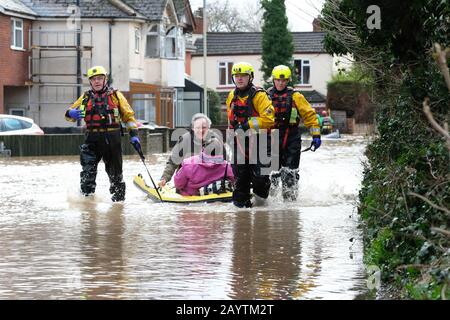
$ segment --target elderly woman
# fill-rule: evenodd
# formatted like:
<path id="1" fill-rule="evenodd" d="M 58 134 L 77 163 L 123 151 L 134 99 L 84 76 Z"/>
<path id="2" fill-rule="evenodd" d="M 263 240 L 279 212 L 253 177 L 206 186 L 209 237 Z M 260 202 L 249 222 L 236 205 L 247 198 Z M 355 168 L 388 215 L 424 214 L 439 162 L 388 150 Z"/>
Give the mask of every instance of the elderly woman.
<path id="1" fill-rule="evenodd" d="M 235 181 L 231 165 L 225 160 L 224 160 L 222 155 L 211 155 L 211 153 L 207 151 L 202 151 L 201 154 L 190 157 L 183 160 L 181 167 L 174 176 L 174 184 L 178 193 L 189 196 L 201 194 L 201 189 L 207 189 L 211 186 L 212 192 L 219 193 L 227 190 L 225 182 L 228 181 L 232 184 Z"/>
<path id="2" fill-rule="evenodd" d="M 197 113 L 192 118 L 191 125 L 193 129 L 181 136 L 179 140 L 172 150 L 172 152 L 167 162 L 161 178 L 158 184 L 161 187 L 165 185 L 169 181 L 170 181 L 176 170 L 184 159 L 201 153 L 204 148 L 216 151 L 212 153 L 223 153 L 223 142 L 210 130 L 211 120 L 205 115 L 201 113 Z"/>

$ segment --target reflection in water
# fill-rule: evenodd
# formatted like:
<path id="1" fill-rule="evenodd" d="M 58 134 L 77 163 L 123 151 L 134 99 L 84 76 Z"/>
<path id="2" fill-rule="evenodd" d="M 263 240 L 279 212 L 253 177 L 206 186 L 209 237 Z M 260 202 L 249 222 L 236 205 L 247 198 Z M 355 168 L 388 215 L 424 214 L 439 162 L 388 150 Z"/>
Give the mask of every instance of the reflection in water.
<path id="1" fill-rule="evenodd" d="M 78 194 L 80 165 L 77 157 L 30 159 L 0 159 L 0 299 L 328 299 L 352 299 L 364 292 L 366 282 L 363 270 L 361 232 L 357 229 L 358 217 L 352 214 L 361 176 L 361 157 L 365 144 L 360 142 L 353 144 L 322 145 L 321 152 L 302 154 L 302 162 L 299 200 L 293 204 L 274 198 L 269 199 L 269 206 L 237 211 L 232 204 L 221 203 L 181 205 L 151 202 L 131 182 L 134 175 L 143 171 L 143 165 L 137 157 L 124 158 L 124 178 L 127 183 L 127 200 L 121 204 L 114 204 L 110 201 L 108 176 L 99 170 L 97 194 L 87 198 Z M 157 163 L 149 163 L 150 172 L 157 174 L 163 170 L 166 155 L 151 157 Z M 355 239 L 350 248 L 349 238 Z"/>
<path id="2" fill-rule="evenodd" d="M 304 297 L 308 293 L 315 287 L 317 287 L 316 280 L 321 271 L 322 267 L 322 259 L 323 241 L 319 232 L 313 232 L 313 245 L 312 258 L 310 262 L 307 261 L 306 257 L 304 257 L 305 263 L 303 263 L 303 268 L 298 280 L 296 288 L 292 293 L 292 298 L 298 299 Z"/>
<path id="3" fill-rule="evenodd" d="M 299 214 L 298 210 L 288 210 L 281 212 L 273 212 L 261 211 L 240 213 L 236 216 L 233 244 L 233 293 L 231 298 L 236 299 L 286 299 L 291 298 L 293 292 L 296 288 L 296 281 L 300 272 L 301 250 Z"/>
<path id="4" fill-rule="evenodd" d="M 80 247 L 83 257 L 80 261 L 81 279 L 80 279 L 83 290 L 82 297 L 87 299 L 96 298 L 104 299 L 107 298 L 122 298 L 122 284 L 126 282 L 124 276 L 123 242 L 124 228 L 123 204 L 119 203 L 111 204 L 109 209 L 105 212 L 98 212 L 96 206 L 95 202 L 85 201 L 82 206 Z"/>

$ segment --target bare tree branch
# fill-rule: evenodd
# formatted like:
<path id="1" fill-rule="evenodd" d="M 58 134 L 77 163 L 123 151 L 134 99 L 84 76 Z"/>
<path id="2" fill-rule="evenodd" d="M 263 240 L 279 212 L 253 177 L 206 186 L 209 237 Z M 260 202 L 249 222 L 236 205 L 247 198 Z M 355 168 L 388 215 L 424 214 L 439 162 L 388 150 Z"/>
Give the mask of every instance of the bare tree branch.
<path id="1" fill-rule="evenodd" d="M 450 232 L 446 230 L 440 228 L 434 227 L 432 227 L 431 230 L 435 232 L 440 233 L 448 237 L 450 237 Z"/>
<path id="2" fill-rule="evenodd" d="M 448 215 L 450 216 L 450 210 L 446 209 L 448 208 L 441 207 L 433 203 L 427 198 L 426 197 L 416 193 L 412 192 L 408 192 L 408 195 L 414 196 L 424 201 L 430 205 L 432 207 L 436 209 L 444 212 Z"/>
<path id="3" fill-rule="evenodd" d="M 262 16 L 263 11 L 262 8 L 254 3 L 250 2 L 246 2 L 245 6 L 244 7 L 244 15 L 246 22 L 246 31 L 251 32 L 261 32 L 262 30 L 263 14 Z"/>
<path id="4" fill-rule="evenodd" d="M 443 51 L 441 48 L 440 44 L 436 43 L 434 45 L 434 49 L 433 56 L 437 63 L 444 77 L 446 83 L 449 90 L 450 92 L 450 72 L 447 63 L 447 58 L 450 58 L 450 48 L 447 48 Z"/>
<path id="5" fill-rule="evenodd" d="M 434 118 L 431 112 L 429 103 L 430 103 L 428 96 L 424 101 L 423 104 L 423 110 L 427 118 L 430 123 L 439 133 L 445 137 L 447 145 L 447 147 L 450 152 L 450 135 L 448 129 L 448 124 L 444 122 L 444 128 L 439 125 Z"/>
<path id="6" fill-rule="evenodd" d="M 210 32 L 254 32 L 261 31 L 261 24 L 262 18 L 258 8 L 249 4 L 243 9 L 231 6 L 228 0 L 224 1 L 217 0 L 213 2 L 210 2 L 207 6 L 208 30 Z"/>

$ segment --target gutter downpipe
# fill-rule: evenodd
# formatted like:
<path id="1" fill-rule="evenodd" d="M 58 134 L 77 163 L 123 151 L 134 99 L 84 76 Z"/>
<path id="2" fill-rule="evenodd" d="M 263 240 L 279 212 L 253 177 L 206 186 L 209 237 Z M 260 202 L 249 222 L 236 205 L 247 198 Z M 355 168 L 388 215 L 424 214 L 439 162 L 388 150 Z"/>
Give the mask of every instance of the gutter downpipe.
<path id="1" fill-rule="evenodd" d="M 206 4 L 206 0 L 203 0 L 203 69 L 204 73 L 203 78 L 204 78 L 203 103 L 203 112 L 207 117 L 209 112 L 208 113 L 207 88 L 207 23 Z"/>
<path id="2" fill-rule="evenodd" d="M 112 62 L 112 25 L 114 24 L 114 20 L 112 19 L 110 20 L 108 28 L 109 28 L 108 32 L 109 42 L 109 79 L 108 81 L 110 85 L 111 85 L 113 81 Z"/>
<path id="3" fill-rule="evenodd" d="M 77 53 L 77 98 L 81 96 L 82 77 L 81 74 L 81 15 L 80 0 L 77 0 L 76 5 L 78 9 L 79 7 L 80 13 L 80 18 L 78 21 L 79 25 L 77 25 L 76 33 L 77 33 L 76 37 Z M 81 121 L 79 118 L 77 121 L 77 126 L 81 126 Z"/>

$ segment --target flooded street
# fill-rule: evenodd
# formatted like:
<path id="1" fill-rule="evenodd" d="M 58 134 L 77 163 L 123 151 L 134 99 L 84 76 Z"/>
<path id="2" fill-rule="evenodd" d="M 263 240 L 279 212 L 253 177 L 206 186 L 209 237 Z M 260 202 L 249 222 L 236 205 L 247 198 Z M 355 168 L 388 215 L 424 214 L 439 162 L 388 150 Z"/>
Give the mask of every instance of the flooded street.
<path id="1" fill-rule="evenodd" d="M 124 158 L 124 172 L 127 189 L 126 202 L 113 204 L 110 199 L 108 179 L 102 162 L 99 166 L 96 196 L 88 198 L 79 195 L 79 157 L 24 159 L 12 158 L 0 158 L 0 299 L 353 299 L 366 293 L 366 277 L 364 273 L 361 232 L 357 227 L 359 220 L 356 210 L 356 201 L 362 175 L 363 153 L 367 142 L 360 138 L 347 138 L 340 141 L 325 141 L 317 152 L 302 153 L 300 176 L 300 196 L 296 203 L 285 203 L 279 198 L 269 198 L 268 206 L 239 211 L 230 203 L 196 204 L 186 205 L 154 203 L 132 184 L 133 176 L 140 173 L 149 181 L 144 167 L 137 156 Z M 155 180 L 160 177 L 167 155 L 159 154 L 148 157 L 148 167 Z"/>

